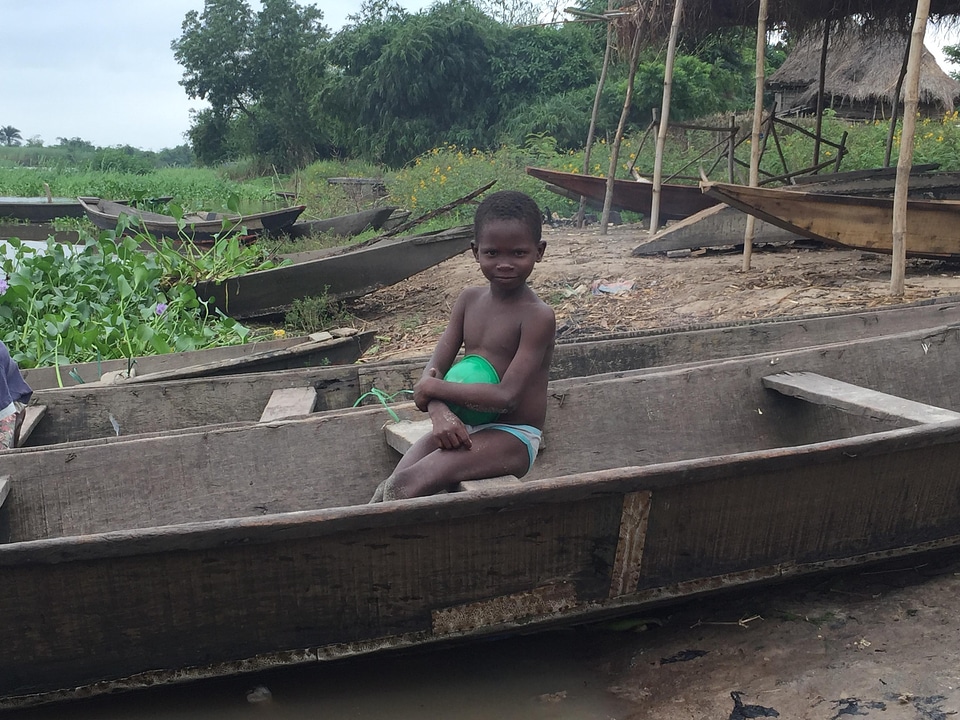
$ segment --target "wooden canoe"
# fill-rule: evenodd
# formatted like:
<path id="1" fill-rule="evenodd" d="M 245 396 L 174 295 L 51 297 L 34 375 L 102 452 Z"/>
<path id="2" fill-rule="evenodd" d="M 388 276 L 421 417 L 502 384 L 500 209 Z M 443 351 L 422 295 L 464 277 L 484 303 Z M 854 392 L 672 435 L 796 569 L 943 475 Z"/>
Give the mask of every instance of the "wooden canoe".
<path id="1" fill-rule="evenodd" d="M 340 329 L 330 333 L 318 333 L 308 336 L 298 336 L 199 350 L 106 361 L 62 365 L 59 369 L 49 366 L 20 370 L 33 390 L 64 388 L 100 383 L 105 377 L 111 384 L 121 376 L 125 384 L 138 384 L 201 377 L 216 377 L 254 372 L 270 372 L 294 368 L 338 365 L 355 362 L 373 343 L 375 332 Z"/>
<path id="2" fill-rule="evenodd" d="M 331 300 L 355 298 L 404 280 L 468 249 L 472 238 L 472 226 L 462 226 L 430 233 L 384 239 L 360 249 L 332 255 L 325 251 L 298 254 L 296 262 L 275 268 L 246 274 L 218 282 L 206 281 L 196 284 L 198 297 L 210 301 L 226 314 L 239 319 L 274 316 L 286 311 L 295 300 L 325 293 Z"/>
<path id="3" fill-rule="evenodd" d="M 661 220 L 682 219 L 718 203 L 713 198 L 704 196 L 695 185 L 662 184 L 660 214 Z M 588 198 L 602 207 L 606 190 L 606 178 L 551 170 L 546 168 L 526 167 L 526 173 L 547 183 Z M 632 180 L 616 179 L 614 185 L 612 208 L 636 212 L 649 217 L 651 212 L 652 192 L 652 184 Z"/>
<path id="4" fill-rule="evenodd" d="M 0 454 L 0 473 L 10 487 L 0 520 L 0 647 L 0 706 L 11 707 L 243 672 L 588 621 L 708 593 L 960 545 L 960 329 L 946 327 L 845 343 L 743 357 L 631 376 L 597 376 L 561 381 L 550 390 L 543 453 L 524 480 L 477 482 L 450 494 L 372 505 L 365 502 L 399 457 L 384 439 L 385 411 L 377 408 L 157 437 Z"/>
<path id="5" fill-rule="evenodd" d="M 7 197 L 0 197 L 0 218 L 25 221 L 33 223 L 48 223 L 58 218 L 79 218 L 84 216 L 84 209 L 76 198 L 56 197 Z"/>
<path id="6" fill-rule="evenodd" d="M 335 411 L 352 407 L 361 397 L 375 389 L 402 401 L 410 397 L 399 391 L 412 388 L 422 373 L 427 357 L 377 363 L 314 367 L 167 382 L 83 386 L 35 392 L 31 404 L 47 410 L 25 442 L 30 447 L 152 433 L 163 433 L 232 422 L 252 423 L 259 421 L 275 393 L 307 388 L 314 392 L 313 411 Z M 557 345 L 551 369 L 552 382 L 573 377 L 615 372 L 624 373 L 818 344 L 841 342 L 960 321 L 960 297 L 866 312 L 841 313 L 796 319 L 637 332 Z M 364 403 L 378 402 L 369 395 Z"/>
<path id="7" fill-rule="evenodd" d="M 342 237 L 351 237 L 359 234 L 368 229 L 380 229 L 385 221 L 389 218 L 397 208 L 388 206 L 365 210 L 355 213 L 323 219 L 309 220 L 301 220 L 290 226 L 287 232 L 291 237 L 298 238 L 321 234 L 330 234 Z"/>
<path id="8" fill-rule="evenodd" d="M 40 222 L 28 224 L 0 224 L 0 239 L 18 238 L 23 241 L 44 243 L 51 238 L 60 243 L 76 244 L 80 242 L 80 235 L 78 231 L 72 230 L 56 230 L 52 224 Z"/>
<path id="9" fill-rule="evenodd" d="M 189 239 L 195 242 L 209 242 L 227 234 L 240 233 L 252 235 L 265 234 L 277 234 L 283 232 L 293 224 L 306 207 L 302 205 L 246 215 L 230 215 L 219 213 L 185 214 L 180 222 L 172 216 L 142 210 L 120 203 L 93 197 L 79 197 L 78 200 L 90 221 L 99 228 L 105 230 L 116 230 L 121 214 L 130 217 L 132 231 L 145 231 L 154 236 L 175 239 Z"/>
<path id="10" fill-rule="evenodd" d="M 752 187 L 710 182 L 701 184 L 705 194 L 767 222 L 800 235 L 838 247 L 890 254 L 892 248 L 893 201 L 891 197 L 840 195 L 818 192 Z M 960 200 L 907 199 L 907 256 L 941 259 L 960 255 L 960 242 L 956 230 L 960 215 Z"/>

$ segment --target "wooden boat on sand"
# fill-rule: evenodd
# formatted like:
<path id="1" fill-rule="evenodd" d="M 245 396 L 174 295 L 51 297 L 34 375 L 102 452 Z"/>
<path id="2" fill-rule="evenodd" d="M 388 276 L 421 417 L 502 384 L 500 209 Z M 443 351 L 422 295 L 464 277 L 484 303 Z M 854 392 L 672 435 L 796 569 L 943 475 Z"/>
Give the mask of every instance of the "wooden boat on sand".
<path id="1" fill-rule="evenodd" d="M 713 198 L 774 225 L 799 235 L 839 247 L 889 254 L 892 250 L 893 198 L 887 197 L 849 195 L 743 186 L 711 182 L 702 184 L 703 192 Z M 955 230 L 960 216 L 960 200 L 907 199 L 907 256 L 940 259 L 960 256 L 960 241 Z"/>
<path id="2" fill-rule="evenodd" d="M 718 203 L 713 198 L 704 196 L 695 185 L 662 184 L 660 214 L 661 220 L 682 219 Z M 526 167 L 526 173 L 551 185 L 588 198 L 602 207 L 606 191 L 606 178 L 551 170 L 544 168 Z M 612 207 L 616 209 L 637 212 L 649 217 L 651 210 L 653 184 L 631 180 L 617 179 L 614 184 Z"/>
<path id="3" fill-rule="evenodd" d="M 113 383 L 122 378 L 123 382 L 138 384 L 201 377 L 216 377 L 253 372 L 266 372 L 296 368 L 337 365 L 354 362 L 373 344 L 375 332 L 342 328 L 327 332 L 269 340 L 260 340 L 238 345 L 116 360 L 62 365 L 58 368 L 47 366 L 20 370 L 33 390 L 62 388 L 102 382 Z"/>
<path id="4" fill-rule="evenodd" d="M 339 300 L 359 297 L 408 278 L 468 249 L 472 238 L 472 226 L 463 226 L 430 233 L 384 239 L 361 248 L 332 255 L 326 250 L 297 254 L 293 263 L 216 282 L 206 281 L 196 284 L 198 297 L 210 301 L 226 314 L 239 319 L 273 316 L 285 312 L 295 300 L 326 293 L 329 298 Z"/>
<path id="5" fill-rule="evenodd" d="M 234 215 L 219 213 L 197 213 L 185 214 L 180 221 L 173 216 L 141 210 L 124 204 L 93 197 L 79 197 L 78 200 L 90 221 L 102 230 L 116 230 L 122 214 L 130 218 L 130 229 L 144 231 L 156 237 L 164 237 L 177 240 L 189 239 L 195 242 L 211 242 L 218 237 L 234 233 L 254 235 L 265 234 L 279 234 L 291 226 L 306 207 L 302 205 L 247 215 Z"/>
<path id="6" fill-rule="evenodd" d="M 306 220 L 299 220 L 289 227 L 287 234 L 295 238 L 308 237 L 312 235 L 330 234 L 342 237 L 351 237 L 359 234 L 368 229 L 380 229 L 384 222 L 398 209 L 392 205 L 324 219 Z"/>
<path id="7" fill-rule="evenodd" d="M 365 408 L 303 419 L 0 455 L 6 498 L 0 518 L 0 647 L 0 705 L 10 707 L 403 648 L 588 621 L 711 592 L 960 545 L 960 330 L 954 326 L 831 345 L 730 359 L 632 376 L 598 376 L 560 381 L 550 391 L 543 451 L 529 476 L 465 483 L 448 494 L 368 506 L 366 499 L 399 458 L 384 438 L 385 411 Z"/>
<path id="8" fill-rule="evenodd" d="M 124 439 L 140 434 L 181 431 L 193 427 L 232 423 L 254 423 L 261 420 L 275 399 L 296 392 L 302 393 L 289 415 L 348 409 L 364 397 L 365 404 L 376 404 L 375 391 L 403 402 L 422 373 L 427 357 L 404 360 L 345 365 L 302 367 L 274 372 L 258 372 L 164 382 L 89 384 L 67 388 L 35 391 L 31 406 L 46 409 L 26 440 L 28 448 L 99 439 Z M 611 335 L 557 345 L 551 369 L 551 380 L 614 372 L 625 373 L 819 344 L 842 342 L 960 321 L 960 298 L 949 298 L 939 301 L 877 310 L 738 324 L 723 324 Z M 134 379 L 141 381 L 157 374 L 148 372 Z M 85 368 L 91 373 L 96 378 L 95 368 Z"/>
<path id="9" fill-rule="evenodd" d="M 84 216 L 84 209 L 76 198 L 44 196 L 40 197 L 28 197 L 2 196 L 0 200 L 0 218 L 25 221 L 32 223 L 48 223 L 57 218 L 79 218 Z"/>

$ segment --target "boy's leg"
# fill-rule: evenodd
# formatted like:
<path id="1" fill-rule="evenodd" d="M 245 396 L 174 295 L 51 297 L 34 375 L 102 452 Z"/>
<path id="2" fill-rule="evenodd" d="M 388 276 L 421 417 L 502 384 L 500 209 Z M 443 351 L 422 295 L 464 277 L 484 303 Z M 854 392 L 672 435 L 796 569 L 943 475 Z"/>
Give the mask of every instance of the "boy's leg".
<path id="1" fill-rule="evenodd" d="M 392 475 L 378 489 L 382 500 L 389 500 L 431 495 L 463 481 L 493 477 L 510 474 L 520 477 L 528 471 L 530 463 L 527 447 L 521 440 L 509 433 L 489 428 L 471 435 L 472 445 L 470 449 L 447 450 L 437 449 L 429 451 L 429 445 L 419 449 L 420 441 L 410 449 Z M 418 448 L 421 452 L 410 458 L 411 462 L 405 462 Z"/>

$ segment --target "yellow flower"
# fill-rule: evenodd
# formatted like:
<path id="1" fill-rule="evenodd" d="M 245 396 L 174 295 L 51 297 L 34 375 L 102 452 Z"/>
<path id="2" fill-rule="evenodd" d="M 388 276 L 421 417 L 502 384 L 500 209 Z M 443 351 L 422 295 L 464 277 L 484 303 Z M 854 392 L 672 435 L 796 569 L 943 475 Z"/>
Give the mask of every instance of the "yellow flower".
<path id="1" fill-rule="evenodd" d="M 445 183 L 447 179 L 446 175 L 441 175 L 440 178 L 440 184 L 444 184 Z"/>
<path id="2" fill-rule="evenodd" d="M 273 332 L 274 337 L 279 338 L 284 338 L 286 334 L 284 329 L 275 329 Z"/>

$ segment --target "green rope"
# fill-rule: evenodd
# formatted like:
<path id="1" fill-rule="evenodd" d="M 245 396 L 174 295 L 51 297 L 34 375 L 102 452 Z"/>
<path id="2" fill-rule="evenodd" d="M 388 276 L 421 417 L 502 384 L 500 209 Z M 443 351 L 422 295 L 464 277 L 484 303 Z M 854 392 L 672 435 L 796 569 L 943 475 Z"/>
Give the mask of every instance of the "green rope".
<path id="1" fill-rule="evenodd" d="M 395 422 L 399 422 L 400 419 L 393 409 L 388 406 L 388 403 L 392 401 L 396 396 L 405 393 L 413 395 L 413 390 L 401 390 L 395 393 L 389 395 L 382 391 L 374 387 L 369 391 L 361 395 L 353 405 L 353 407 L 358 407 L 366 397 L 371 396 L 375 397 L 387 411 Z"/>

